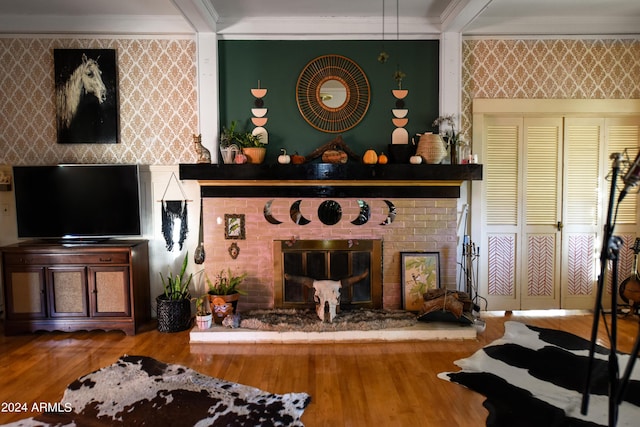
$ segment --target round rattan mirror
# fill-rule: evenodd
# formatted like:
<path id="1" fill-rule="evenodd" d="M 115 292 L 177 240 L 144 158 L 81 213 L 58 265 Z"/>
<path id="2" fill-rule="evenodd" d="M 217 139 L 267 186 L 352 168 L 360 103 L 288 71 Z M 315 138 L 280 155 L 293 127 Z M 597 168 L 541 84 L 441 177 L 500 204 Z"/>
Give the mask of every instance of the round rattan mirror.
<path id="1" fill-rule="evenodd" d="M 296 85 L 296 97 L 299 110 L 304 119 L 312 126 L 321 131 L 329 133 L 340 133 L 355 127 L 364 117 L 369 107 L 370 101 L 370 89 L 368 80 L 362 69 L 354 62 L 348 58 L 338 55 L 325 55 L 316 58 L 307 64 L 300 74 Z"/>

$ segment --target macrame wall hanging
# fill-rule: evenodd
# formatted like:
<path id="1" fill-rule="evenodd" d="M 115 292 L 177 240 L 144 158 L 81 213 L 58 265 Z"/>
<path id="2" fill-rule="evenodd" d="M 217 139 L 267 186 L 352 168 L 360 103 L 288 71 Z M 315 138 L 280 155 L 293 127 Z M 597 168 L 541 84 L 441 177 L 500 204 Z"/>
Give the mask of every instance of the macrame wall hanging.
<path id="1" fill-rule="evenodd" d="M 172 172 L 170 179 L 166 187 L 161 200 L 162 206 L 162 231 L 166 244 L 166 249 L 171 252 L 175 245 L 175 230 L 176 222 L 179 221 L 180 225 L 178 240 L 179 249 L 182 250 L 188 233 L 188 224 L 187 203 L 191 200 L 187 200 L 185 193 L 174 173 Z M 183 200 L 164 200 L 173 179 L 179 188 L 183 197 Z"/>

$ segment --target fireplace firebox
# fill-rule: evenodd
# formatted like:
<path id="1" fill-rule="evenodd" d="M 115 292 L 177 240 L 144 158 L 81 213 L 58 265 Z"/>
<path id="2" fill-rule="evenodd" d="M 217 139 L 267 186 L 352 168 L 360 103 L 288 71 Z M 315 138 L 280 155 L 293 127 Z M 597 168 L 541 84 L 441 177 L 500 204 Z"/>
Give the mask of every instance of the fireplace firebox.
<path id="1" fill-rule="evenodd" d="M 353 285 L 342 289 L 340 307 L 344 309 L 365 308 L 382 308 L 382 240 L 351 240 L 325 240 L 273 241 L 274 257 L 274 307 L 279 308 L 315 308 L 314 290 L 285 279 L 284 275 L 304 276 L 319 280 L 340 280 L 370 271 L 367 277 Z"/>

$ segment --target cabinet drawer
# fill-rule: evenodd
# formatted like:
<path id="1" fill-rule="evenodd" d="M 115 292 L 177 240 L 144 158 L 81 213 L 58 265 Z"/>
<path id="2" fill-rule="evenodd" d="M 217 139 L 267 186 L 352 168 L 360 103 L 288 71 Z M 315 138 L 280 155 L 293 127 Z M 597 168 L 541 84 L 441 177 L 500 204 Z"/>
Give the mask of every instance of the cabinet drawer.
<path id="1" fill-rule="evenodd" d="M 60 253 L 47 254 L 29 253 L 5 253 L 4 260 L 7 265 L 25 265 L 78 264 L 89 264 L 93 265 L 110 264 L 129 264 L 129 252 L 121 252 L 87 253 L 70 253 L 66 254 Z"/>

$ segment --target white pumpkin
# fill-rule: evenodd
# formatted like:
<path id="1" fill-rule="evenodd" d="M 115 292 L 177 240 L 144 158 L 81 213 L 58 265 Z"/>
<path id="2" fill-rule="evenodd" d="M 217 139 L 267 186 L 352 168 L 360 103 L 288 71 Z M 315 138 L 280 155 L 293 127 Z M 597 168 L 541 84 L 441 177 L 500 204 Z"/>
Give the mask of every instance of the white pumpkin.
<path id="1" fill-rule="evenodd" d="M 291 158 L 290 155 L 287 154 L 285 149 L 281 149 L 282 154 L 278 156 L 278 163 L 283 164 L 288 164 L 291 162 Z"/>
<path id="2" fill-rule="evenodd" d="M 419 155 L 413 155 L 415 156 L 411 156 L 409 160 L 411 164 L 421 164 L 423 160 L 421 156 Z"/>

